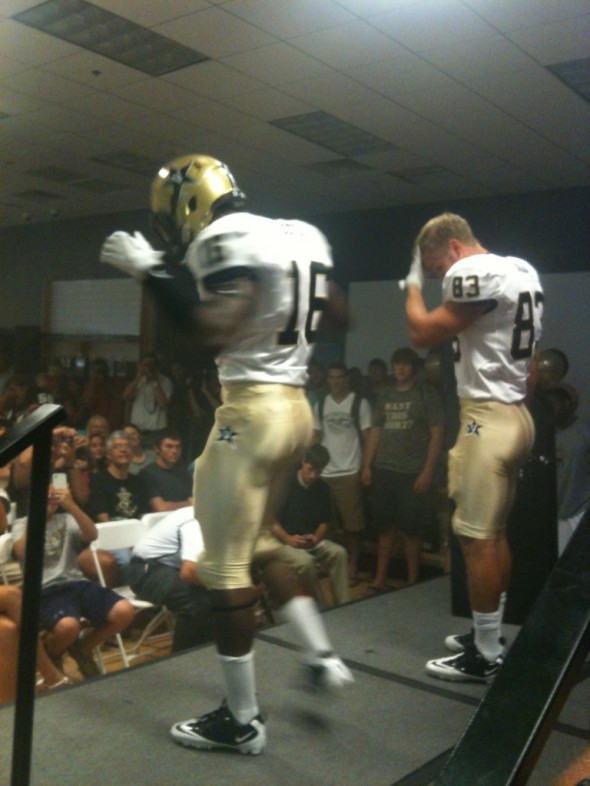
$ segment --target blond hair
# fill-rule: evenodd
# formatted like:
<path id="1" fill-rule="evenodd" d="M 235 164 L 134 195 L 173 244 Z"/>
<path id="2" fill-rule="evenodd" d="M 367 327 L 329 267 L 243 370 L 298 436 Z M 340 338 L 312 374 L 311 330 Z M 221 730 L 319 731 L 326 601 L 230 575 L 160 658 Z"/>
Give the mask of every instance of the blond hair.
<path id="1" fill-rule="evenodd" d="M 414 243 L 414 248 L 418 247 L 423 258 L 431 255 L 435 255 L 446 248 L 449 240 L 456 239 L 469 246 L 476 246 L 480 243 L 475 237 L 468 222 L 463 218 L 456 214 L 445 212 L 428 221 L 421 229 Z"/>

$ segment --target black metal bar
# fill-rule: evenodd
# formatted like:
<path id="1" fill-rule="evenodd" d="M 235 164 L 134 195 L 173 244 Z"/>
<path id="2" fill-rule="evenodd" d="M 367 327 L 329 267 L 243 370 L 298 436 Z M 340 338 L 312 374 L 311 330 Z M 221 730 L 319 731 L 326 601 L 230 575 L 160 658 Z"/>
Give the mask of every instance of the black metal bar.
<path id="1" fill-rule="evenodd" d="M 493 684 L 467 727 L 434 786 L 525 786 L 562 707 L 577 679 L 590 648 L 590 510 L 585 516 L 554 569 L 525 622 Z"/>
<path id="2" fill-rule="evenodd" d="M 44 405 L 33 412 L 0 439 L 0 466 L 6 463 L 33 444 L 33 450 L 27 532 L 27 545 L 24 572 L 18 671 L 13 743 L 11 786 L 28 786 L 30 778 L 35 690 L 36 655 L 38 635 L 38 625 L 47 507 L 47 494 L 51 463 L 51 451 L 52 429 L 65 419 L 65 411 L 57 405 Z"/>

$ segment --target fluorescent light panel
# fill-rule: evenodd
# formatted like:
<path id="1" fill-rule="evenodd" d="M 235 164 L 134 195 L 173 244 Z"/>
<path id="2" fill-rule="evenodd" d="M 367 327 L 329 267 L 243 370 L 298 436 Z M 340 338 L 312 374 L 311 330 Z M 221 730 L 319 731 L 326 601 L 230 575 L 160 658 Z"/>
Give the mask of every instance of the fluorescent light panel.
<path id="1" fill-rule="evenodd" d="M 91 158 L 92 161 L 128 171 L 138 174 L 153 177 L 155 176 L 162 164 L 161 160 L 156 160 L 136 153 L 125 151 L 117 151 Z"/>
<path id="2" fill-rule="evenodd" d="M 323 111 L 318 111 L 270 121 L 270 124 L 276 127 L 347 157 L 357 156 L 388 151 L 394 148 L 392 144 Z"/>
<path id="3" fill-rule="evenodd" d="M 547 66 L 548 70 L 556 76 L 579 95 L 587 101 L 590 101 L 590 57 L 568 61 Z"/>
<path id="4" fill-rule="evenodd" d="M 210 59 L 206 55 L 176 42 L 124 18 L 81 0 L 50 0 L 13 16 L 14 20 L 153 76 L 159 76 Z"/>

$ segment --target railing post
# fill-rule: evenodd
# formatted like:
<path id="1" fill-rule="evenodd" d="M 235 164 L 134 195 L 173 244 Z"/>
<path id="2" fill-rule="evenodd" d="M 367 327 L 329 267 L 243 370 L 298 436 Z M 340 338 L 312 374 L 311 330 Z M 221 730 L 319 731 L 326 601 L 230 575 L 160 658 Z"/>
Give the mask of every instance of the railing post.
<path id="1" fill-rule="evenodd" d="M 35 690 L 36 661 L 41 587 L 44 556 L 45 531 L 47 515 L 47 496 L 51 465 L 51 447 L 54 428 L 65 420 L 65 412 L 61 406 L 45 404 L 39 407 L 0 437 L 0 466 L 4 466 L 29 447 L 33 445 L 33 453 L 30 482 L 26 556 L 24 565 L 17 684 L 13 742 L 11 786 L 28 786 L 30 778 Z"/>
<path id="2" fill-rule="evenodd" d="M 33 460 L 31 476 L 31 491 L 27 530 L 27 540 L 22 603 L 17 689 L 13 741 L 12 774 L 11 786 L 28 786 L 30 777 L 35 690 L 36 661 L 40 602 L 40 591 L 43 567 L 48 484 L 51 466 L 51 430 L 45 430 L 39 437 L 33 449 Z"/>

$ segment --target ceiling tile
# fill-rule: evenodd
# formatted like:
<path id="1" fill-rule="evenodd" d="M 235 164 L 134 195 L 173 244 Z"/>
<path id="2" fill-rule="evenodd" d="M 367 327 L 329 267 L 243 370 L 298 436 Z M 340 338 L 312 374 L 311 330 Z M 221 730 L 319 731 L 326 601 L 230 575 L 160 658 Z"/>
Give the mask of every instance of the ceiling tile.
<path id="1" fill-rule="evenodd" d="M 338 3 L 331 0 L 276 0 L 250 0 L 246 3 L 241 0 L 230 0 L 223 5 L 223 9 L 246 20 L 281 39 L 285 40 L 326 27 L 341 24 L 354 19 L 353 15 Z"/>
<path id="2" fill-rule="evenodd" d="M 477 14 L 469 9 L 459 0 L 432 0 L 414 5 L 395 6 L 393 10 L 370 18 L 370 23 L 415 52 L 420 53 L 440 45 L 442 34 L 446 44 L 461 43 L 467 40 L 483 38 L 496 33 L 495 29 Z"/>
<path id="3" fill-rule="evenodd" d="M 508 35 L 513 42 L 522 48 L 541 63 L 548 64 L 586 57 L 590 54 L 590 13 L 548 23 L 510 31 Z"/>
<path id="4" fill-rule="evenodd" d="M 302 51 L 335 68 L 347 71 L 352 67 L 368 64 L 403 54 L 407 51 L 403 46 L 384 33 L 362 20 L 351 22 L 311 33 L 291 39 L 290 43 Z"/>
<path id="5" fill-rule="evenodd" d="M 274 38 L 259 28 L 238 17 L 222 8 L 211 8 L 158 25 L 155 29 L 160 33 L 204 53 L 213 58 L 221 58 L 236 53 L 259 47 L 273 42 Z"/>

